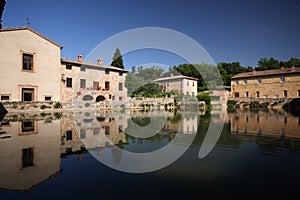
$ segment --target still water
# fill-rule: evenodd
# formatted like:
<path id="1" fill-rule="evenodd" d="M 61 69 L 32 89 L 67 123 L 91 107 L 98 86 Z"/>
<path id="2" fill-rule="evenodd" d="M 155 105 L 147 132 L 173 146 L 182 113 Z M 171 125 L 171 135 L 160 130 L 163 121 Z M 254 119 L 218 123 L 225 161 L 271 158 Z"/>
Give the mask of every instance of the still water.
<path id="1" fill-rule="evenodd" d="M 279 110 L 258 111 L 254 112 L 246 111 L 240 111 L 236 113 L 228 113 L 222 109 L 205 113 L 181 112 L 146 112 L 130 111 L 115 113 L 111 112 L 53 113 L 35 113 L 18 115 L 8 114 L 1 123 L 0 136 L 0 199 L 67 199 L 114 198 L 133 199 L 150 198 L 154 199 L 167 198 L 185 198 L 193 195 L 200 198 L 277 198 L 298 197 L 300 184 L 300 122 L 299 118 Z M 163 149 L 169 145 L 188 148 L 179 158 L 165 167 L 154 170 L 149 170 L 153 163 L 146 161 L 142 163 L 136 163 L 129 161 L 127 156 L 128 152 L 143 155 Z M 199 152 L 206 142 L 207 131 L 210 124 L 221 125 L 222 131 L 210 137 L 207 155 L 199 158 Z M 148 173 L 132 173 L 116 170 L 119 166 L 132 170 L 148 169 Z M 165 157 L 161 154 L 162 163 L 174 155 Z"/>

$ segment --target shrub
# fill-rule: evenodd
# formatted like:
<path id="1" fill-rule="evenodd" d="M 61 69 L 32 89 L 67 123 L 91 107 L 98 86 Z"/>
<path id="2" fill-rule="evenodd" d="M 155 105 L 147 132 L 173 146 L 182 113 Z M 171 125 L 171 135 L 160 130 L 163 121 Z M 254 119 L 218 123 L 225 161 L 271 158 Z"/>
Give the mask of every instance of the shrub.
<path id="1" fill-rule="evenodd" d="M 260 105 L 258 101 L 251 101 L 250 104 L 250 108 L 252 109 L 256 109 L 260 108 Z"/>
<path id="2" fill-rule="evenodd" d="M 48 107 L 47 106 L 43 104 L 40 106 L 40 109 L 44 109 Z"/>
<path id="3" fill-rule="evenodd" d="M 197 99 L 200 101 L 204 101 L 206 105 L 209 105 L 211 102 L 211 98 L 209 93 L 204 93 L 197 95 Z"/>
<path id="4" fill-rule="evenodd" d="M 54 117 L 57 119 L 60 119 L 62 117 L 62 113 L 56 113 L 58 112 L 54 113 Z"/>
<path id="5" fill-rule="evenodd" d="M 60 102 L 56 102 L 54 105 L 54 107 L 55 109 L 62 108 L 62 104 Z"/>

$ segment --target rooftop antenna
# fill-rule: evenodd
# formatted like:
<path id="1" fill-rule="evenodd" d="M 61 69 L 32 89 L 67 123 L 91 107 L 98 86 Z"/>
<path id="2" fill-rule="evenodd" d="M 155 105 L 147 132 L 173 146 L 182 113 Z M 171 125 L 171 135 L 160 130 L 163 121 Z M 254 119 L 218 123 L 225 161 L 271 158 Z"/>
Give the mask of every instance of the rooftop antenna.
<path id="1" fill-rule="evenodd" d="M 27 23 L 27 27 L 31 26 L 30 25 L 30 18 L 28 16 L 26 19 Z"/>

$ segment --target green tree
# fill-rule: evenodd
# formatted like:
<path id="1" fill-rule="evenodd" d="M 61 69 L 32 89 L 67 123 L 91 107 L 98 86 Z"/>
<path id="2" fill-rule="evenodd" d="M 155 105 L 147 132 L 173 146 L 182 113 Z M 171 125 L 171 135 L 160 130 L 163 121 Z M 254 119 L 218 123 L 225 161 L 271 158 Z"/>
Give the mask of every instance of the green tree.
<path id="1" fill-rule="evenodd" d="M 163 69 L 157 66 L 150 67 L 144 68 L 141 66 L 137 67 L 133 66 L 131 72 L 128 72 L 126 78 L 125 85 L 128 90 L 128 95 L 130 95 L 137 94 L 137 93 L 141 94 L 141 90 L 137 91 L 138 89 L 148 83 L 150 83 L 157 79 L 161 77 L 164 71 Z M 151 94 L 151 91 L 150 93 L 146 92 L 146 93 Z"/>
<path id="2" fill-rule="evenodd" d="M 139 95 L 147 97 L 153 97 L 155 95 L 162 93 L 162 86 L 156 83 L 147 83 L 143 85 L 135 90 L 133 94 L 138 95 Z"/>
<path id="3" fill-rule="evenodd" d="M 267 59 L 269 58 L 263 58 L 258 61 L 258 67 L 257 67 L 254 69 L 258 71 L 269 70 L 276 69 L 280 69 L 280 65 L 279 61 L 274 58 L 270 57 L 272 58 Z"/>
<path id="4" fill-rule="evenodd" d="M 117 48 L 114 54 L 112 63 L 111 64 L 111 65 L 119 68 L 124 69 L 123 60 L 121 53 L 119 48 Z"/>
<path id="5" fill-rule="evenodd" d="M 253 71 L 253 68 L 249 66 L 245 67 L 241 66 L 242 65 L 238 62 L 234 62 L 230 63 L 229 63 L 222 62 L 218 63 L 217 67 L 222 77 L 223 82 L 225 86 L 230 86 L 231 84 L 231 77 L 232 77 L 237 74 L 240 73 L 250 72 Z"/>
<path id="6" fill-rule="evenodd" d="M 285 67 L 289 68 L 293 66 L 298 67 L 300 67 L 300 59 L 299 59 L 292 57 L 293 58 L 289 58 L 291 59 L 287 61 L 280 61 L 280 65 L 281 67 Z"/>

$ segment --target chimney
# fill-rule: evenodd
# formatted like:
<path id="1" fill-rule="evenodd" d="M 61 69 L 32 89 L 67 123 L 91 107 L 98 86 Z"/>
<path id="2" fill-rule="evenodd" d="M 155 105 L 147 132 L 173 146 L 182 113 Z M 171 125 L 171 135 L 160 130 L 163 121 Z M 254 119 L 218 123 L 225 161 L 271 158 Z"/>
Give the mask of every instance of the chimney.
<path id="1" fill-rule="evenodd" d="M 295 71 L 296 69 L 294 65 L 291 67 L 291 71 Z"/>
<path id="2" fill-rule="evenodd" d="M 97 59 L 97 63 L 98 65 L 102 65 L 102 58 L 98 58 L 100 59 Z"/>
<path id="3" fill-rule="evenodd" d="M 281 70 L 284 70 L 286 68 L 283 66 L 282 65 Z"/>
<path id="4" fill-rule="evenodd" d="M 77 59 L 78 62 L 82 62 L 82 55 L 80 53 L 78 56 L 78 61 Z"/>

